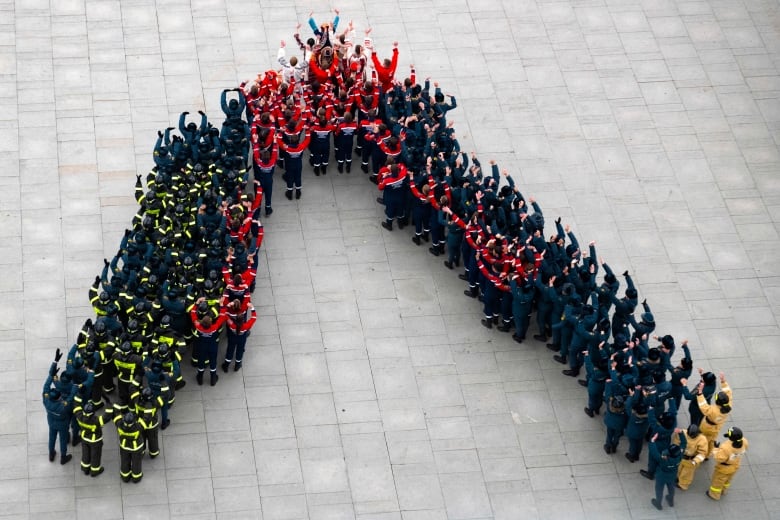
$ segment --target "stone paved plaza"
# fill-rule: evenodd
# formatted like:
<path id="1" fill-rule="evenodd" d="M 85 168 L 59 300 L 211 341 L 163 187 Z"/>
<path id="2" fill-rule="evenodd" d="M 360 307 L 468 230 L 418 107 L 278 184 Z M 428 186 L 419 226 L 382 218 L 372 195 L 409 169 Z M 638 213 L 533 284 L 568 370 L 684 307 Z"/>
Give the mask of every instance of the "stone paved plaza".
<path id="1" fill-rule="evenodd" d="M 749 455 L 728 495 L 717 504 L 704 496 L 713 462 L 700 469 L 691 491 L 678 493 L 676 509 L 657 512 L 650 504 L 652 485 L 637 473 L 645 462 L 630 464 L 624 457 L 626 438 L 615 456 L 603 453 L 604 424 L 583 414 L 586 394 L 539 342 L 514 343 L 507 334 L 481 328 L 479 303 L 463 296 L 464 284 L 404 231 L 383 231 L 375 187 L 361 172 L 316 178 L 306 168 L 302 200 L 289 202 L 278 187 L 274 213 L 268 220 L 255 301 L 259 315 L 241 373 L 223 374 L 216 387 L 198 387 L 188 365 L 159 459 L 145 462 L 141 484 L 120 483 L 115 431 L 108 427 L 104 475 L 94 480 L 80 474 L 77 460 L 65 466 L 48 462 L 41 385 L 56 347 L 68 347 L 91 312 L 86 292 L 104 257 L 112 257 L 136 207 L 132 192 L 135 174 L 149 171 L 156 131 L 175 124 L 180 112 L 203 109 L 220 124 L 219 92 L 272 66 L 281 37 L 291 41 L 296 21 L 327 18 L 329 5 L 321 0 L 19 0 L 0 2 L 0 357 L 0 517 L 108 520 L 113 518 L 316 520 L 400 520 L 576 518 L 780 518 L 780 367 L 780 153 L 780 19 L 777 2 L 756 0 L 339 0 L 343 23 L 353 18 L 359 33 L 370 24 L 381 56 L 399 40 L 401 76 L 413 62 L 420 78 L 431 76 L 460 103 L 451 116 L 463 147 L 510 170 L 524 194 L 537 197 L 550 223 L 559 214 L 619 272 L 629 269 L 654 310 L 659 333 L 690 339 L 695 366 L 725 371 L 736 397 L 731 423 L 742 427 L 750 443 Z"/>

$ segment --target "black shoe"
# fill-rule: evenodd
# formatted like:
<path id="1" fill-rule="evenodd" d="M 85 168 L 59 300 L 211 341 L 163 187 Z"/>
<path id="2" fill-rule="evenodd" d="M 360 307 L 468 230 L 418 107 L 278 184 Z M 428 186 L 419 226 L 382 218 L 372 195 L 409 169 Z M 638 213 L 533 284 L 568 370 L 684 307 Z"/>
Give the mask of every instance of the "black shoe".
<path id="1" fill-rule="evenodd" d="M 229 368 L 230 362 L 226 361 L 224 361 L 221 365 L 223 372 L 227 373 Z"/>
<path id="2" fill-rule="evenodd" d="M 464 290 L 464 294 L 469 297 L 474 298 L 476 298 L 478 294 L 478 289 L 475 287 L 470 289 Z"/>
<path id="3" fill-rule="evenodd" d="M 437 246 L 433 246 L 429 248 L 429 252 L 433 255 L 438 257 L 440 254 L 439 249 Z"/>
<path id="4" fill-rule="evenodd" d="M 654 507 L 659 510 L 659 511 L 663 509 L 662 506 L 660 502 L 654 498 L 650 500 L 652 501 L 651 502 Z"/>
<path id="5" fill-rule="evenodd" d="M 547 349 L 553 351 L 558 351 L 560 350 L 559 347 L 551 343 L 547 343 L 546 346 Z"/>
<path id="6" fill-rule="evenodd" d="M 482 325 L 487 328 L 490 329 L 492 328 L 492 320 L 488 319 L 482 319 L 481 322 Z"/>
<path id="7" fill-rule="evenodd" d="M 296 189 L 295 192 L 295 196 L 296 200 L 301 198 L 302 192 L 302 190 L 300 189 Z"/>
<path id="8" fill-rule="evenodd" d="M 646 470 L 643 469 L 638 472 L 642 475 L 642 476 L 650 480 L 654 480 L 654 474 L 653 474 Z"/>
<path id="9" fill-rule="evenodd" d="M 497 327 L 497 328 L 499 331 L 507 333 L 508 332 L 511 330 L 511 325 L 508 323 L 502 323 L 502 324 Z"/>
<path id="10" fill-rule="evenodd" d="M 72 446 L 74 447 L 78 446 L 81 442 L 80 436 L 78 435 L 72 435 Z"/>
<path id="11" fill-rule="evenodd" d="M 323 165 L 322 167 L 321 165 L 321 173 L 323 176 L 326 175 L 327 171 L 327 165 Z"/>
<path id="12" fill-rule="evenodd" d="M 182 380 L 177 381 L 175 384 L 175 390 L 179 390 L 185 386 L 186 386 L 186 381 L 182 379 Z"/>
<path id="13" fill-rule="evenodd" d="M 546 342 L 547 340 L 547 336 L 539 334 L 535 334 L 534 336 L 533 334 L 533 339 L 534 339 L 541 342 Z"/>
<path id="14" fill-rule="evenodd" d="M 293 196 L 292 190 L 288 189 L 285 193 L 285 196 L 288 200 L 292 200 Z"/>
<path id="15" fill-rule="evenodd" d="M 421 238 L 419 235 L 415 235 L 412 237 L 412 241 L 417 245 L 421 245 Z"/>
<path id="16" fill-rule="evenodd" d="M 202 371 L 198 371 L 196 376 L 196 380 L 198 385 L 202 385 L 203 383 L 203 376 L 204 372 Z"/>
<path id="17" fill-rule="evenodd" d="M 130 476 L 122 476 L 122 481 L 126 483 L 130 482 L 131 478 Z"/>
<path id="18" fill-rule="evenodd" d="M 451 270 L 455 267 L 453 265 L 450 261 L 446 260 L 448 261 L 444 261 L 444 265 L 449 269 Z"/>
<path id="19" fill-rule="evenodd" d="M 594 417 L 594 414 L 593 410 L 592 410 L 587 407 L 585 407 L 584 410 L 587 415 L 592 418 Z"/>
<path id="20" fill-rule="evenodd" d="M 579 370 L 571 369 L 567 369 L 569 370 L 564 370 L 561 372 L 565 375 L 572 377 L 577 377 L 579 374 Z"/>
<path id="21" fill-rule="evenodd" d="M 385 205 L 384 199 L 381 197 L 377 197 L 376 200 L 377 203 L 383 205 Z"/>
<path id="22" fill-rule="evenodd" d="M 594 410 L 594 413 L 597 415 L 601 414 L 600 413 L 600 408 L 598 408 Z"/>
<path id="23" fill-rule="evenodd" d="M 612 453 L 611 448 L 611 446 L 607 444 L 606 443 L 603 447 L 605 453 L 610 454 Z"/>
<path id="24" fill-rule="evenodd" d="M 588 384 L 587 380 L 582 379 L 578 379 L 578 383 L 580 386 L 587 387 L 588 385 Z"/>
<path id="25" fill-rule="evenodd" d="M 55 460 L 56 456 L 56 451 L 51 451 L 49 454 L 49 461 L 52 462 Z"/>
<path id="26" fill-rule="evenodd" d="M 515 334 L 513 334 L 512 337 L 513 340 L 518 343 L 522 343 L 523 342 L 523 338 Z"/>
<path id="27" fill-rule="evenodd" d="M 365 173 L 367 174 L 369 170 L 368 169 L 368 165 L 364 164 L 361 164 L 361 170 Z"/>
<path id="28" fill-rule="evenodd" d="M 234 365 L 234 372 L 236 372 L 240 370 L 242 366 L 242 362 L 240 361 L 236 361 Z"/>
<path id="29" fill-rule="evenodd" d="M 430 236 L 430 232 L 428 231 L 424 231 L 422 237 L 426 242 L 429 242 Z"/>
<path id="30" fill-rule="evenodd" d="M 674 498 L 670 495 L 666 495 L 666 497 L 665 497 L 667 502 L 670 507 L 674 507 Z"/>
<path id="31" fill-rule="evenodd" d="M 269 206 L 268 205 L 265 209 L 265 216 L 269 216 L 273 213 L 273 209 Z"/>
<path id="32" fill-rule="evenodd" d="M 638 459 L 632 456 L 630 453 L 626 452 L 625 455 L 626 458 L 632 463 L 636 462 Z"/>
<path id="33" fill-rule="evenodd" d="M 554 355 L 553 358 L 556 362 L 563 364 L 566 364 L 567 362 L 567 358 L 559 355 Z"/>
<path id="34" fill-rule="evenodd" d="M 402 217 L 397 220 L 399 229 L 402 229 L 408 225 L 409 221 L 407 217 Z"/>
<path id="35" fill-rule="evenodd" d="M 497 325 L 498 323 L 498 316 L 493 316 L 492 319 L 494 325 Z"/>
<path id="36" fill-rule="evenodd" d="M 319 176 L 320 174 L 320 167 L 318 166 L 314 166 L 314 172 L 315 176 Z"/>
<path id="37" fill-rule="evenodd" d="M 168 428 L 171 423 L 170 419 L 167 419 L 161 423 L 161 430 L 164 430 Z"/>
<path id="38" fill-rule="evenodd" d="M 210 386 L 215 386 L 219 378 L 219 377 L 216 371 L 211 371 L 210 384 Z"/>
<path id="39" fill-rule="evenodd" d="M 392 231 L 392 221 L 388 222 L 389 221 L 384 221 L 380 223 L 382 227 L 389 231 Z"/>
<path id="40" fill-rule="evenodd" d="M 139 483 L 142 479 L 143 477 L 141 476 L 139 477 L 132 477 L 132 482 L 135 484 Z"/>
<path id="41" fill-rule="evenodd" d="M 82 465 L 81 469 L 82 473 L 86 474 L 84 475 L 89 475 L 90 473 L 90 467 L 83 467 Z"/>
<path id="42" fill-rule="evenodd" d="M 65 465 L 66 464 L 70 461 L 72 460 L 72 454 L 66 454 L 65 456 L 61 458 L 60 463 L 61 465 Z"/>
<path id="43" fill-rule="evenodd" d="M 351 173 L 351 161 L 350 161 L 346 163 L 346 171 L 348 174 Z"/>
<path id="44" fill-rule="evenodd" d="M 343 173 L 344 169 L 343 163 L 338 163 L 337 168 L 338 171 L 341 175 Z"/>
<path id="45" fill-rule="evenodd" d="M 372 174 L 369 178 L 370 182 L 374 183 L 374 184 L 378 185 L 378 176 Z M 381 202 L 382 204 L 384 203 L 382 202 Z"/>
<path id="46" fill-rule="evenodd" d="M 458 277 L 459 279 L 464 281 L 468 281 L 468 277 L 464 274 L 459 274 Z"/>

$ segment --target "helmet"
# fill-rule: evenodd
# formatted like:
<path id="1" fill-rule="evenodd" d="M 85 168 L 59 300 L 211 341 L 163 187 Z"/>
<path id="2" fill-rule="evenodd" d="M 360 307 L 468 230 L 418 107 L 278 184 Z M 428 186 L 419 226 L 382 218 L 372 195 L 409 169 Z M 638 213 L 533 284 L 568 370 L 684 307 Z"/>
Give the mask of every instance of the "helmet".
<path id="1" fill-rule="evenodd" d="M 103 320 L 98 320 L 94 325 L 94 329 L 95 333 L 100 334 L 105 334 L 106 330 L 106 326 Z"/>
<path id="2" fill-rule="evenodd" d="M 153 286 L 158 284 L 159 283 L 159 279 L 157 275 L 155 274 L 151 274 L 147 280 L 148 284 Z"/>
<path id="3" fill-rule="evenodd" d="M 157 351 L 158 353 L 161 357 L 167 357 L 169 353 L 169 348 L 167 344 L 165 343 L 161 343 L 158 347 Z"/>
<path id="4" fill-rule="evenodd" d="M 138 331 L 139 329 L 139 324 L 137 320 L 133 319 L 130 319 L 128 323 L 127 328 L 127 332 L 134 333 Z"/>
<path id="5" fill-rule="evenodd" d="M 690 424 L 687 430 L 687 433 L 689 437 L 693 438 L 697 437 L 700 433 L 699 427 L 695 424 Z"/>
<path id="6" fill-rule="evenodd" d="M 712 372 L 706 372 L 702 375 L 702 379 L 706 385 L 711 385 L 715 384 L 716 380 L 716 375 Z"/>
<path id="7" fill-rule="evenodd" d="M 107 304 L 110 300 L 110 296 L 106 291 L 102 291 L 99 295 L 99 301 L 104 304 Z"/>
<path id="8" fill-rule="evenodd" d="M 199 303 L 197 307 L 197 312 L 200 313 L 204 313 L 208 312 L 209 307 L 207 302 L 203 301 L 204 302 Z"/>
<path id="9" fill-rule="evenodd" d="M 716 405 L 720 406 L 725 405 L 729 403 L 729 397 L 727 393 L 723 391 L 719 391 L 717 395 L 715 401 Z"/>
<path id="10" fill-rule="evenodd" d="M 131 352 L 132 350 L 132 346 L 130 342 L 126 341 L 125 341 L 120 344 L 119 350 L 123 353 L 126 354 Z"/>
<path id="11" fill-rule="evenodd" d="M 681 454 L 681 450 L 679 445 L 675 444 L 671 444 L 668 449 L 668 453 L 670 457 L 675 458 L 679 457 Z"/>
<path id="12" fill-rule="evenodd" d="M 150 401 L 153 397 L 153 393 L 151 388 L 147 387 L 146 387 L 142 390 L 141 394 L 141 398 L 146 401 Z"/>
<path id="13" fill-rule="evenodd" d="M 212 291 L 214 288 L 214 282 L 210 281 L 212 280 L 207 279 L 204 283 L 204 290 L 208 291 Z"/>
<path id="14" fill-rule="evenodd" d="M 725 437 L 729 439 L 733 442 L 740 441 L 743 439 L 743 433 L 741 429 L 737 427 L 732 427 L 726 432 Z"/>
<path id="15" fill-rule="evenodd" d="M 132 424 L 136 419 L 136 415 L 132 412 L 128 412 L 123 415 L 123 422 L 127 425 Z"/>
<path id="16" fill-rule="evenodd" d="M 214 269 L 213 269 L 209 271 L 208 275 L 208 279 L 214 282 L 218 281 L 219 277 L 219 273 Z"/>
<path id="17" fill-rule="evenodd" d="M 143 302 L 140 302 L 135 305 L 134 310 L 136 314 L 141 314 L 145 311 L 145 307 Z"/>
<path id="18" fill-rule="evenodd" d="M 95 410 L 94 406 L 91 402 L 87 402 L 83 407 L 82 409 L 84 414 L 89 415 L 93 414 Z"/>
<path id="19" fill-rule="evenodd" d="M 163 328 L 167 328 L 171 326 L 172 321 L 170 316 L 166 314 L 161 319 L 160 324 Z"/>
<path id="20" fill-rule="evenodd" d="M 54 401 L 59 400 L 61 396 L 61 392 L 55 388 L 52 388 L 48 391 L 49 399 Z"/>

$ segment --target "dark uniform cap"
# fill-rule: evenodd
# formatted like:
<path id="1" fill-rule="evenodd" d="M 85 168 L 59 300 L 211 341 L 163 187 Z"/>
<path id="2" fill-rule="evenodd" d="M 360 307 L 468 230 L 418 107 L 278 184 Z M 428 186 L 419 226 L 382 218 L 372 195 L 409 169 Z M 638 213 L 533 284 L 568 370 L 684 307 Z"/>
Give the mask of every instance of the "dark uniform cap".
<path id="1" fill-rule="evenodd" d="M 681 450 L 679 445 L 675 444 L 671 444 L 668 449 L 668 453 L 670 457 L 675 458 L 679 457 L 681 453 Z"/>

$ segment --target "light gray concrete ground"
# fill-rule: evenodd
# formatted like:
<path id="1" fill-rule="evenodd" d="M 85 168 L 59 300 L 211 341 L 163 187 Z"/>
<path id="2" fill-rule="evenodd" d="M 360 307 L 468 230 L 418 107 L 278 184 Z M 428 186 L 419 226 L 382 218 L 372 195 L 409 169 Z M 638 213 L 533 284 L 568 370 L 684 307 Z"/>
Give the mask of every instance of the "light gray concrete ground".
<path id="1" fill-rule="evenodd" d="M 507 335 L 481 328 L 477 303 L 462 296 L 463 283 L 403 232 L 382 230 L 374 188 L 360 173 L 305 178 L 303 200 L 289 203 L 277 189 L 274 215 L 267 220 L 262 269 L 254 298 L 260 314 L 241 373 L 223 375 L 216 387 L 188 385 L 178 396 L 160 459 L 145 463 L 145 479 L 138 485 L 120 483 L 114 432 L 109 432 L 105 474 L 96 480 L 82 476 L 75 462 L 63 467 L 47 462 L 45 417 L 40 401 L 40 387 L 56 347 L 68 347 L 90 309 L 85 294 L 104 257 L 113 255 L 134 209 L 133 175 L 149 170 L 156 131 L 173 124 L 181 111 L 203 108 L 219 123 L 219 91 L 270 66 L 281 37 L 290 40 L 296 21 L 328 16 L 325 1 L 158 1 L 4 0 L 0 2 L 0 346 L 3 361 L 0 367 L 0 515 L 15 518 L 219 518 L 400 520 L 570 518 L 777 518 L 780 514 L 780 464 L 778 406 L 780 281 L 779 22 L 775 1 L 345 0 L 339 3 L 344 20 L 354 19 L 359 31 L 370 24 L 381 55 L 398 39 L 403 72 L 410 63 L 458 96 L 460 106 L 452 115 L 463 146 L 510 169 L 525 194 L 537 196 L 547 216 L 562 216 L 584 241 L 596 239 L 600 254 L 619 270 L 630 269 L 653 307 L 660 332 L 690 339 L 696 366 L 725 371 L 734 389 L 733 423 L 745 429 L 751 453 L 725 500 L 715 504 L 704 496 L 712 463 L 700 469 L 692 490 L 679 494 L 675 511 L 656 512 L 650 504 L 651 486 L 619 452 L 611 457 L 602 452 L 603 424 L 582 414 L 586 395 L 536 341 L 517 345 Z"/>

